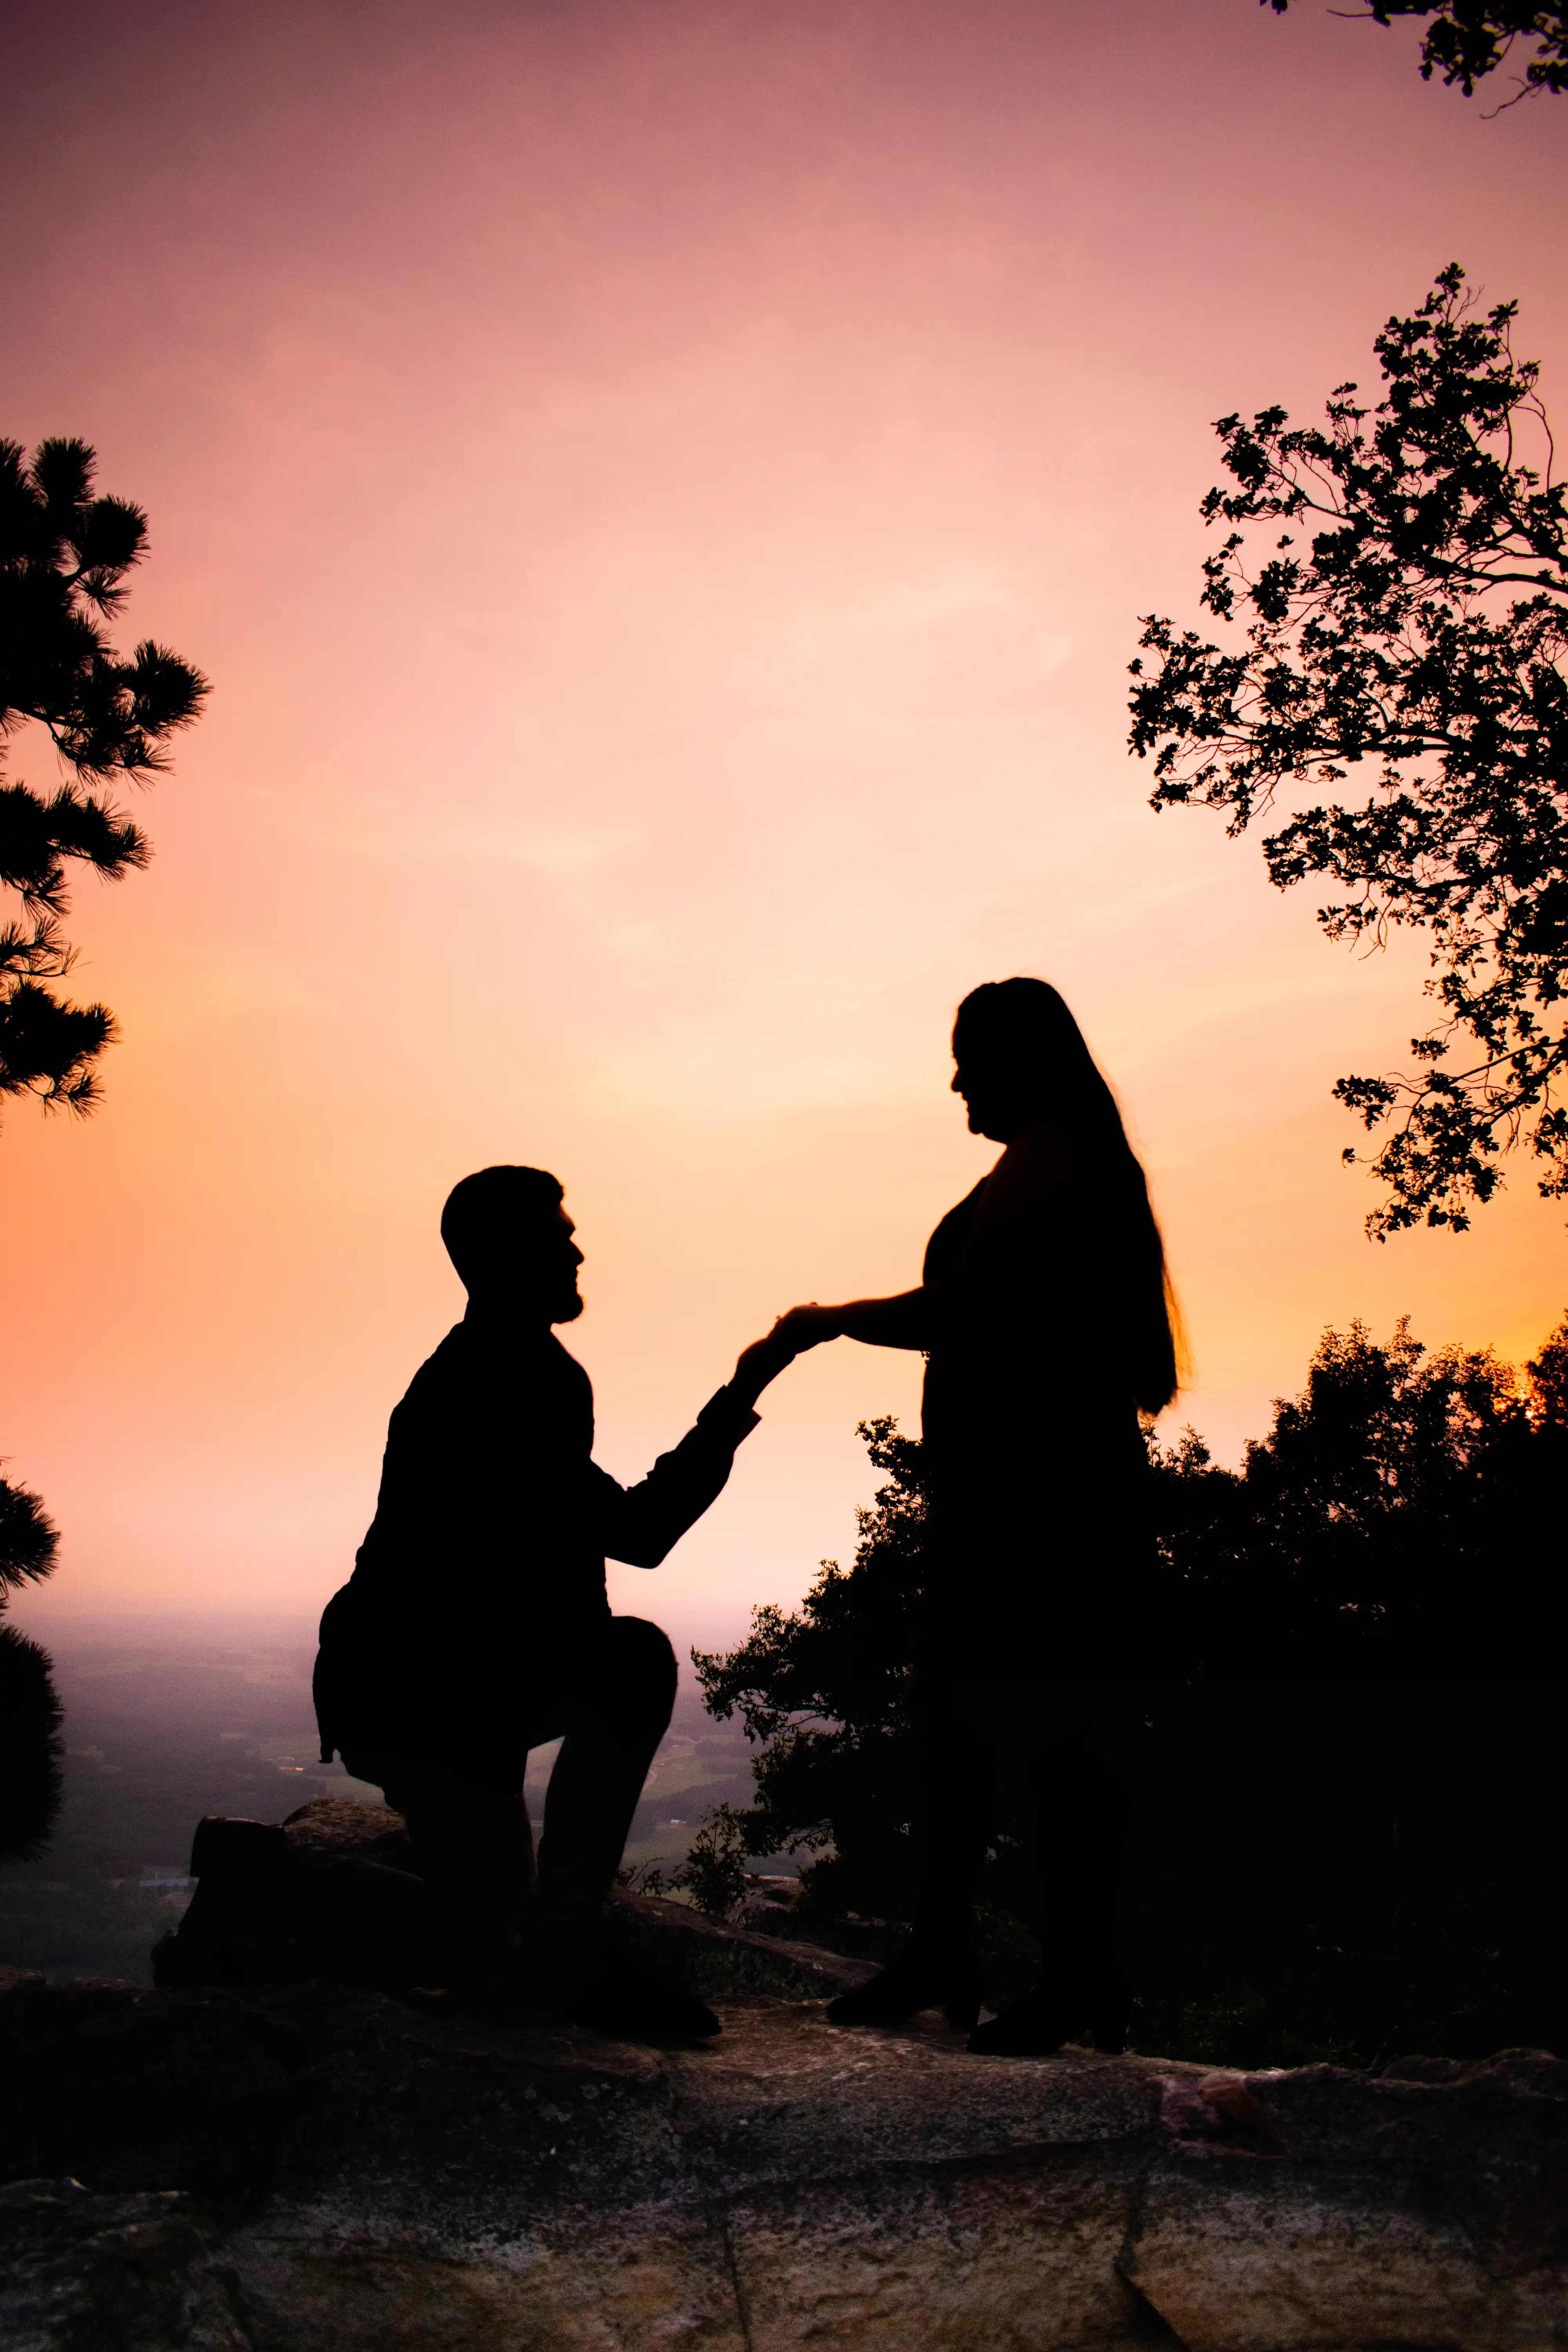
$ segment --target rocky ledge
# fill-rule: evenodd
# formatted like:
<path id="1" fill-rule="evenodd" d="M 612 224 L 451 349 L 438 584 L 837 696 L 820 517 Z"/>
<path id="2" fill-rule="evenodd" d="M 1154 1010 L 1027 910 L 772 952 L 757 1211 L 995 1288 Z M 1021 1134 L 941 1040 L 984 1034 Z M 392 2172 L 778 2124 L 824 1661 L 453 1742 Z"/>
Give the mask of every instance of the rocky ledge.
<path id="1" fill-rule="evenodd" d="M 464 2014 L 447 2000 L 321 1984 L 154 1990 L 0 1978 L 0 2346 L 24 2352 L 589 2352 L 881 2347 L 881 2352 L 1119 2352 L 1177 2342 L 1197 2352 L 1532 2352 L 1568 2343 L 1568 2062 L 1517 2051 L 1477 2065 L 1409 2059 L 1377 2078 L 1321 2067 L 1248 2076 L 1137 2056 L 982 2060 L 935 2023 L 884 2033 L 834 2030 L 820 2007 L 835 1967 L 825 1955 L 623 1905 L 624 1931 L 676 1950 L 692 1990 L 719 1994 L 724 2033 L 702 2048 L 655 2050 Z"/>

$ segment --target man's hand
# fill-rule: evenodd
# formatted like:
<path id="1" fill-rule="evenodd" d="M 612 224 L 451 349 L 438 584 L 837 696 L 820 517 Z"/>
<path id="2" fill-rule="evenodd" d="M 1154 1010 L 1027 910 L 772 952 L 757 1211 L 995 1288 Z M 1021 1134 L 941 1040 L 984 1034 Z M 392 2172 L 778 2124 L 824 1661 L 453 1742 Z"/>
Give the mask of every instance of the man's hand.
<path id="1" fill-rule="evenodd" d="M 795 1307 L 776 1320 L 769 1333 L 742 1351 L 731 1389 L 749 1405 L 753 1405 L 763 1391 L 796 1355 L 837 1334 L 832 1319 L 832 1310 L 813 1304 Z"/>

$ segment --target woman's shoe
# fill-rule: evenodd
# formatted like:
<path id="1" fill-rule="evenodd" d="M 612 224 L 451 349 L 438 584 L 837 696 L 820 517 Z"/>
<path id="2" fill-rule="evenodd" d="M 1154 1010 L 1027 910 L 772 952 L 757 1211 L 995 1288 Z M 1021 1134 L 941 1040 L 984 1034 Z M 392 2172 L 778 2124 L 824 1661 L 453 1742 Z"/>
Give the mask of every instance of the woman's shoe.
<path id="1" fill-rule="evenodd" d="M 1119 2054 L 1126 2046 L 1133 1991 L 1121 1969 L 1113 1966 L 1072 1976 L 1044 1977 L 1001 2013 L 972 2032 L 967 2048 L 982 2054 L 1052 2054 L 1068 2041 L 1079 2041 L 1086 2034 L 1096 2052 Z"/>
<path id="2" fill-rule="evenodd" d="M 949 2024 L 961 2032 L 973 2028 L 978 2017 L 983 1990 L 982 1966 L 978 1954 L 967 1944 L 938 1947 L 911 1940 L 867 1984 L 840 1996 L 827 2005 L 826 2019 L 838 2026 L 893 2025 L 923 2010 L 941 2007 Z"/>

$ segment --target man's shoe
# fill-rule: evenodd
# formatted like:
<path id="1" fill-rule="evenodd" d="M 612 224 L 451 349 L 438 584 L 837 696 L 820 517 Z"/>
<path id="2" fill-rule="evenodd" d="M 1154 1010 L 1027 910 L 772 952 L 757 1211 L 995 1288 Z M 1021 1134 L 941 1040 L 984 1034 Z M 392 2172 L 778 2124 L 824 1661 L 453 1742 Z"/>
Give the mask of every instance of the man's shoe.
<path id="1" fill-rule="evenodd" d="M 826 2006 L 827 2021 L 842 2026 L 883 2026 L 896 2024 L 922 2011 L 940 2007 L 950 2025 L 961 2031 L 974 2027 L 983 1995 L 983 1970 L 979 1957 L 968 1943 L 940 1945 L 912 1937 L 889 1964 L 864 1985 L 839 1996 Z"/>
<path id="2" fill-rule="evenodd" d="M 722 2031 L 719 2018 L 700 2000 L 667 1986 L 617 1958 L 576 1995 L 565 2010 L 564 2021 L 609 2037 L 635 2041 L 687 2042 L 710 2039 Z"/>

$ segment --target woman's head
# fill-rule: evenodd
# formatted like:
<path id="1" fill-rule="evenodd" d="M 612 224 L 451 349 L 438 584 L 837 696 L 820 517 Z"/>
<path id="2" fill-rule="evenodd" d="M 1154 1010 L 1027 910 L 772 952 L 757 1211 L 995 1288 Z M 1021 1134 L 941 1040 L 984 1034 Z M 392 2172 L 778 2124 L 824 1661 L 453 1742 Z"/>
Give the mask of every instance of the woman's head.
<path id="1" fill-rule="evenodd" d="M 965 1100 L 971 1131 L 1008 1145 L 1033 1127 L 1051 1125 L 1095 1149 L 1101 1162 L 1097 1200 L 1104 1213 L 1097 1238 L 1103 1252 L 1098 1280 L 1108 1326 L 1114 1326 L 1140 1410 L 1153 1414 L 1173 1400 L 1177 1386 L 1178 1317 L 1159 1229 L 1151 1209 L 1143 1171 L 1128 1143 L 1116 1099 L 1063 998 L 1050 984 L 1035 978 L 1017 977 L 976 987 L 959 1004 L 952 1034 L 955 1071 L 952 1087 Z"/>
<path id="2" fill-rule="evenodd" d="M 965 1100 L 972 1131 L 1005 1144 L 1031 1126 L 1049 1122 L 1124 1144 L 1120 1115 L 1109 1086 L 1094 1062 L 1077 1023 L 1058 991 L 1038 978 L 1016 977 L 977 986 L 960 1003 L 952 1036 L 956 1070 L 952 1086 Z"/>

